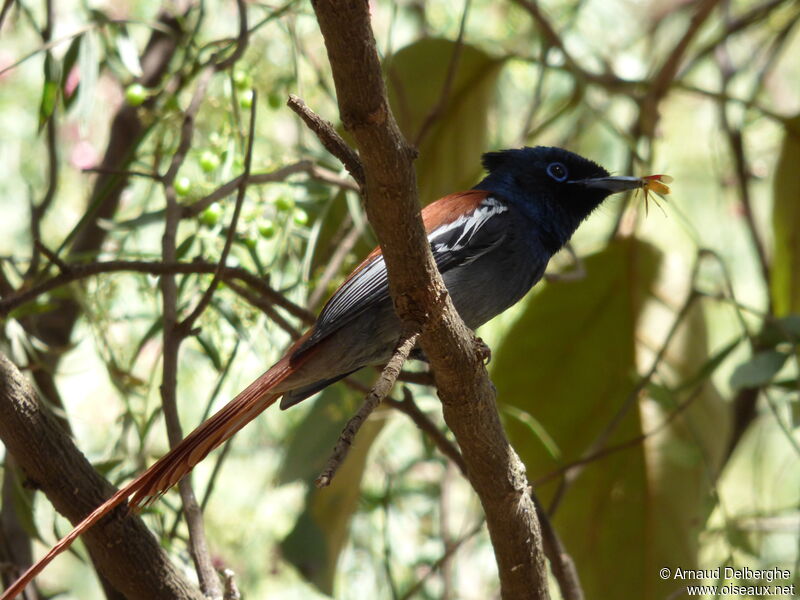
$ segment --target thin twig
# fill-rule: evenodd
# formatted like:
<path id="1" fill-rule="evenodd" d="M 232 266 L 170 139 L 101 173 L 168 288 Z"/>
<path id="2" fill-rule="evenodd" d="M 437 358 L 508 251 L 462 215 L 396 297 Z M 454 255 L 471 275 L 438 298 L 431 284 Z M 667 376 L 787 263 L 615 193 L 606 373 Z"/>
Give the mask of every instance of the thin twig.
<path id="1" fill-rule="evenodd" d="M 651 437 L 659 433 L 673 422 L 700 394 L 703 390 L 702 383 L 660 423 L 649 431 L 642 433 L 631 438 L 613 445 L 601 448 L 593 452 L 559 467 L 535 480 L 532 485 L 539 486 L 564 475 L 569 476 L 575 469 L 581 469 L 587 465 L 598 461 L 606 457 L 617 453 L 623 450 L 638 446 Z M 554 512 L 552 507 L 549 512 L 552 518 Z"/>
<path id="2" fill-rule="evenodd" d="M 738 33 L 752 25 L 763 24 L 772 11 L 787 6 L 785 0 L 768 0 L 761 4 L 754 6 L 734 19 L 729 19 L 716 37 L 704 45 L 701 49 L 697 51 L 682 72 L 682 76 L 687 75 L 693 68 L 702 64 L 702 60 L 712 53 L 721 45 Z"/>
<path id="3" fill-rule="evenodd" d="M 222 571 L 224 582 L 224 591 L 223 600 L 241 600 L 241 595 L 235 581 L 235 574 L 231 569 L 227 568 Z"/>
<path id="4" fill-rule="evenodd" d="M 319 488 L 326 487 L 330 484 L 337 471 L 345 459 L 359 430 L 371 413 L 389 393 L 411 351 L 414 347 L 419 336 L 418 333 L 402 336 L 392 357 L 384 368 L 381 374 L 366 397 L 363 404 L 359 410 L 346 424 L 324 468 L 314 484 Z"/>
<path id="5" fill-rule="evenodd" d="M 532 488 L 530 495 L 536 507 L 543 536 L 543 548 L 551 564 L 551 569 L 558 583 L 563 600 L 582 600 L 583 594 L 578 575 L 571 557 L 566 550 L 549 518 L 548 513 L 544 510 Z M 457 447 L 416 404 L 410 390 L 403 388 L 403 401 L 388 397 L 384 399 L 385 403 L 408 416 L 429 438 L 441 453 L 451 460 L 459 469 L 462 475 L 468 479 L 466 464 L 462 455 Z"/>
<path id="6" fill-rule="evenodd" d="M 466 542 L 470 540 L 474 537 L 482 530 L 485 525 L 485 520 L 481 519 L 472 529 L 459 539 L 453 542 L 446 548 L 444 552 L 435 562 L 431 564 L 426 573 L 419 579 L 401 596 L 399 600 L 406 600 L 417 597 L 421 589 L 428 577 L 440 569 L 443 563 L 449 560 L 462 546 Z"/>
<path id="7" fill-rule="evenodd" d="M 295 327 L 278 312 L 276 310 L 272 302 L 261 296 L 238 284 L 234 281 L 229 281 L 227 284 L 232 290 L 251 304 L 262 311 L 272 321 L 287 333 L 295 340 L 302 336 L 302 332 Z"/>
<path id="8" fill-rule="evenodd" d="M 409 389 L 403 387 L 403 400 L 397 400 L 388 396 L 384 401 L 387 405 L 407 415 L 421 431 L 425 433 L 441 453 L 452 461 L 459 469 L 464 477 L 467 477 L 467 470 L 465 461 L 458 448 L 417 405 Z"/>
<path id="9" fill-rule="evenodd" d="M 687 297 L 676 316 L 647 373 L 640 378 L 612 419 L 596 437 L 584 453 L 581 460 L 603 451 L 603 447 L 635 404 L 640 394 L 653 378 L 660 367 L 673 338 L 699 296 L 692 287 Z M 552 517 L 557 509 L 565 493 L 581 473 L 585 462 L 574 466 L 560 483 L 547 513 Z M 695 264 L 691 280 L 694 287 L 699 262 Z"/>
<path id="10" fill-rule="evenodd" d="M 353 224 L 349 231 L 341 241 L 336 245 L 336 249 L 333 253 L 317 283 L 314 291 L 309 298 L 307 305 L 314 308 L 326 294 L 328 285 L 338 272 L 349 254 L 362 235 L 366 227 L 366 221 L 362 220 L 357 224 Z"/>
<path id="11" fill-rule="evenodd" d="M 14 2 L 14 0 L 4 0 L 3 5 L 1 10 L 0 8 L 0 29 L 2 29 L 3 24 L 8 13 Z"/>
<path id="12" fill-rule="evenodd" d="M 162 277 L 160 283 L 162 294 L 163 320 L 163 360 L 161 392 L 162 404 L 170 447 L 175 447 L 182 441 L 183 437 L 177 406 L 177 388 L 178 352 L 184 336 L 179 328 L 177 312 L 178 290 L 174 275 L 169 274 Z M 194 94 L 184 115 L 178 146 L 163 180 L 167 205 L 164 234 L 162 240 L 162 255 L 164 262 L 174 262 L 176 258 L 176 239 L 180 218 L 180 208 L 173 183 L 191 145 L 194 129 L 194 121 L 204 98 L 214 70 L 214 66 L 207 66 L 200 75 Z M 212 561 L 205 534 L 202 513 L 194 493 L 190 477 L 183 477 L 178 485 L 189 534 L 189 550 L 194 562 L 201 588 L 206 595 L 216 599 L 222 596 L 222 589 Z"/>
<path id="13" fill-rule="evenodd" d="M 14 309 L 27 303 L 48 292 L 73 282 L 98 275 L 119 272 L 131 272 L 157 275 L 180 274 L 213 274 L 218 268 L 217 264 L 203 261 L 183 262 L 172 262 L 132 261 L 121 260 L 66 264 L 68 270 L 28 289 L 20 290 L 0 300 L 0 316 L 5 316 Z M 238 280 L 243 282 L 270 302 L 280 307 L 307 324 L 312 324 L 316 321 L 313 313 L 294 303 L 269 286 L 268 282 L 240 267 L 223 266 L 219 276 L 228 283 Z M 251 298 L 241 293 L 241 287 L 231 288 L 251 302 Z"/>
<path id="14" fill-rule="evenodd" d="M 577 62 L 566 48 L 560 36 L 541 10 L 538 2 L 530 0 L 513 0 L 513 2 L 528 12 L 536 24 L 545 42 L 550 46 L 559 50 L 562 55 L 569 70 L 576 78 L 591 79 L 588 74 Z"/>
<path id="15" fill-rule="evenodd" d="M 363 187 L 366 181 L 363 167 L 357 153 L 347 144 L 335 130 L 331 123 L 323 119 L 309 108 L 302 99 L 294 95 L 290 95 L 287 102 L 287 106 L 294 111 L 315 134 L 326 149 L 338 159 L 339 159 L 356 182 Z"/>
<path id="16" fill-rule="evenodd" d="M 309 160 L 301 160 L 270 172 L 264 173 L 251 174 L 246 180 L 246 185 L 255 185 L 276 182 L 281 182 L 291 175 L 304 172 L 314 179 L 353 191 L 359 191 L 358 186 L 327 169 L 320 167 Z M 182 206 L 181 213 L 181 218 L 189 218 L 199 214 L 214 202 L 226 197 L 241 186 L 244 176 L 240 175 L 220 186 L 211 193 L 190 204 Z"/>
<path id="17" fill-rule="evenodd" d="M 52 263 L 58 267 L 61 273 L 68 274 L 70 271 L 70 266 L 66 263 L 56 254 L 48 248 L 38 239 L 34 239 L 34 248 L 38 250 L 42 254 Z"/>
<path id="18" fill-rule="evenodd" d="M 81 169 L 83 173 L 93 173 L 111 175 L 116 175 L 128 177 L 139 177 L 160 182 L 162 181 L 162 177 L 159 173 L 134 170 L 108 168 L 101 166 L 94 166 Z"/>
<path id="19" fill-rule="evenodd" d="M 435 380 L 432 373 L 428 372 L 420 372 L 402 371 L 398 377 L 398 381 L 420 385 L 431 386 L 435 386 Z"/>
<path id="20" fill-rule="evenodd" d="M 536 508 L 542 529 L 543 547 L 550 563 L 551 570 L 559 586 L 562 600 L 584 600 L 584 594 L 576 567 L 572 558 L 565 548 L 552 523 L 549 516 L 542 506 L 536 494 L 531 490 L 531 496 Z"/>
<path id="21" fill-rule="evenodd" d="M 471 0 L 465 0 L 464 7 L 460 23 L 458 36 L 450 59 L 446 76 L 436 105 L 429 111 L 420 127 L 416 137 L 413 143 L 415 147 L 419 148 L 432 126 L 440 116 L 446 106 L 450 96 L 452 86 L 459 64 L 464 45 L 464 36 L 468 17 L 471 4 Z"/>
<path id="22" fill-rule="evenodd" d="M 234 51 L 226 58 L 215 64 L 216 71 L 221 71 L 227 69 L 235 64 L 241 57 L 244 53 L 249 42 L 249 32 L 246 5 L 244 0 L 236 0 L 238 14 L 239 16 L 239 31 Z"/>
<path id="23" fill-rule="evenodd" d="M 216 290 L 222 268 L 224 267 L 230 252 L 244 201 L 252 160 L 253 146 L 255 135 L 255 129 L 257 98 L 256 89 L 252 90 L 253 98 L 251 108 L 248 139 L 244 164 L 244 171 L 238 191 L 234 211 L 217 267 L 210 283 L 194 309 L 182 322 L 177 325 L 180 334 L 186 336 L 192 328 L 196 320 L 208 306 Z"/>
<path id="24" fill-rule="evenodd" d="M 743 137 L 741 130 L 732 126 L 728 116 L 727 105 L 723 102 L 719 102 L 718 107 L 722 127 L 734 160 L 737 191 L 751 242 L 755 250 L 764 284 L 766 289 L 770 289 L 772 274 L 764 242 L 759 233 L 754 214 L 750 192 L 750 186 L 751 172 L 746 159 Z M 722 91 L 726 92 L 730 82 L 738 70 L 732 63 L 724 43 L 719 46 L 715 57 L 722 76 Z M 767 294 L 767 311 L 771 314 L 773 310 L 772 301 L 772 294 Z"/>
<path id="25" fill-rule="evenodd" d="M 47 163 L 48 167 L 47 174 L 47 189 L 40 203 L 31 205 L 30 223 L 32 239 L 36 241 L 41 238 L 41 223 L 55 197 L 59 182 L 58 129 L 56 123 L 56 107 L 47 122 L 46 131 Z M 25 279 L 33 276 L 37 273 L 39 264 L 39 252 L 41 248 L 34 243 L 34 248 L 31 261 Z M 48 25 L 45 29 L 48 33 L 48 38 L 44 41 L 49 41 L 49 33 L 52 27 L 49 23 L 52 17 L 52 3 L 48 1 Z"/>

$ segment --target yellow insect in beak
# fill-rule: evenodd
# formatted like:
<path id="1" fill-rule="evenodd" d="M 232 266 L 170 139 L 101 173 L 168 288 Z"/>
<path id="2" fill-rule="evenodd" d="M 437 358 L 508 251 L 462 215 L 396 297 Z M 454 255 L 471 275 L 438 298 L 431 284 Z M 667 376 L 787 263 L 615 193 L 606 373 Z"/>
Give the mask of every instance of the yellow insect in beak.
<path id="1" fill-rule="evenodd" d="M 650 194 L 654 193 L 662 197 L 671 193 L 668 184 L 674 180 L 671 176 L 664 174 L 655 174 L 653 175 L 645 176 L 640 179 L 641 185 L 640 189 L 644 192 L 645 211 L 647 216 L 649 209 L 649 202 Z M 655 204 L 664 212 L 663 209 L 656 199 L 654 199 Z"/>

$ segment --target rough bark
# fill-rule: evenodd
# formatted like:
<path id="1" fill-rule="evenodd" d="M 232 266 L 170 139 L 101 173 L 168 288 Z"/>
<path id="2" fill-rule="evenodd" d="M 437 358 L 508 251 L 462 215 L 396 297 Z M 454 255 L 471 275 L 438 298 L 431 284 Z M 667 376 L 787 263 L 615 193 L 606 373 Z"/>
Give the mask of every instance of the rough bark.
<path id="1" fill-rule="evenodd" d="M 399 316 L 413 329 L 422 324 L 421 344 L 433 368 L 446 420 L 462 449 L 470 481 L 481 500 L 498 565 L 503 598 L 548 598 L 546 571 L 539 526 L 522 463 L 507 440 L 495 406 L 495 393 L 483 365 L 484 356 L 472 335 L 454 309 L 433 260 L 421 220 L 413 163 L 416 151 L 406 142 L 389 108 L 366 0 L 315 0 L 313 4 L 325 42 L 333 74 L 342 122 L 356 141 L 366 175 L 366 212 L 382 247 L 389 275 L 390 289 Z"/>
<path id="2" fill-rule="evenodd" d="M 40 403 L 28 382 L 6 356 L 0 353 L 0 436 L 28 478 L 28 484 L 42 490 L 56 509 L 73 523 L 77 523 L 114 491 L 114 487 L 94 470 L 50 411 Z M 122 507 L 111 514 L 100 526 L 93 528 L 82 537 L 95 564 L 113 586 L 130 599 L 188 599 L 201 600 L 202 594 L 185 580 L 141 520 Z"/>

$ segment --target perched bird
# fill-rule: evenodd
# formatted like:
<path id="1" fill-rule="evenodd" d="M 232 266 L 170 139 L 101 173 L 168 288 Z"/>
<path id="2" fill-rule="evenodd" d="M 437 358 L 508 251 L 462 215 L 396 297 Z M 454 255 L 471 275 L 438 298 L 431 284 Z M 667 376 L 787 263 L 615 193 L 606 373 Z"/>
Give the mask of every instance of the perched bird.
<path id="1" fill-rule="evenodd" d="M 457 311 L 470 328 L 477 328 L 520 300 L 542 276 L 551 257 L 568 241 L 581 222 L 610 194 L 645 187 L 644 179 L 632 177 L 613 177 L 596 163 L 563 149 L 548 147 L 529 147 L 485 153 L 482 163 L 489 174 L 471 190 L 445 196 L 421 211 L 433 255 Z M 208 454 L 282 396 L 281 409 L 291 406 L 365 366 L 383 364 L 390 358 L 401 332 L 401 324 L 394 312 L 389 292 L 386 268 L 380 249 L 376 249 L 357 267 L 325 305 L 316 323 L 280 360 L 218 412 L 190 433 L 182 442 L 97 509 L 44 558 L 39 570 L 82 532 L 127 498 L 134 507 L 164 493 Z"/>

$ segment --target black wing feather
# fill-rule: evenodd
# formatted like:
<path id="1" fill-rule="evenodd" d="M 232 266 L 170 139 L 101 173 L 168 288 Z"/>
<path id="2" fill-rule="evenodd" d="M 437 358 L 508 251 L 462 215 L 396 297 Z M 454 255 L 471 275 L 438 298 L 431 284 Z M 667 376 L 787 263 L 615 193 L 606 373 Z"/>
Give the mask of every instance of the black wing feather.
<path id="1" fill-rule="evenodd" d="M 508 211 L 506 205 L 494 197 L 489 197 L 470 214 L 453 222 L 438 227 L 429 233 L 428 237 L 437 267 L 442 274 L 453 268 L 470 263 L 501 244 L 508 230 Z M 295 357 L 374 306 L 389 300 L 388 279 L 383 256 L 379 255 L 341 286 L 324 307 L 310 336 L 302 346 L 296 349 Z"/>

